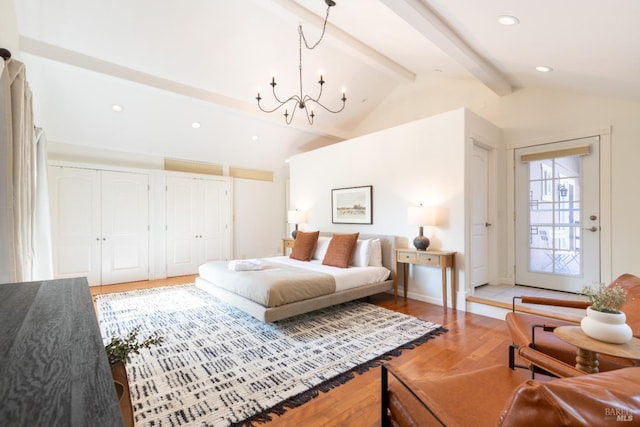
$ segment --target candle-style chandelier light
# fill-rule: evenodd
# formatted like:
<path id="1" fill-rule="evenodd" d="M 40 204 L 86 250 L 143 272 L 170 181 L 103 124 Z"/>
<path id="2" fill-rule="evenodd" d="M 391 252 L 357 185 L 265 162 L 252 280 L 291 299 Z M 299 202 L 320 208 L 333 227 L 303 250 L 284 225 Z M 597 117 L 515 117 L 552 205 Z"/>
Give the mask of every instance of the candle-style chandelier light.
<path id="1" fill-rule="evenodd" d="M 259 92 L 256 97 L 258 103 L 258 107 L 264 112 L 270 113 L 285 107 L 284 117 L 287 124 L 291 123 L 295 114 L 296 107 L 304 110 L 310 124 L 313 124 L 315 115 L 313 108 L 314 104 L 319 106 L 331 113 L 339 113 L 344 109 L 347 97 L 343 88 L 341 99 L 342 103 L 341 109 L 333 110 L 322 104 L 319 100 L 322 94 L 323 86 L 325 82 L 322 74 L 320 75 L 318 96 L 314 98 L 303 92 L 302 73 L 302 45 L 303 39 L 306 48 L 311 50 L 320 44 L 324 36 L 329 15 L 330 8 L 336 4 L 333 0 L 325 0 L 327 7 L 326 15 L 321 36 L 317 42 L 310 47 L 303 32 L 302 25 L 298 26 L 299 42 L 299 79 L 300 93 L 291 96 L 285 100 L 281 100 L 277 95 L 275 89 L 277 84 L 273 76 L 270 84 L 272 88 L 273 96 L 279 104 L 273 109 L 264 109 L 260 103 L 262 99 Z M 293 110 L 289 113 L 289 108 Z"/>

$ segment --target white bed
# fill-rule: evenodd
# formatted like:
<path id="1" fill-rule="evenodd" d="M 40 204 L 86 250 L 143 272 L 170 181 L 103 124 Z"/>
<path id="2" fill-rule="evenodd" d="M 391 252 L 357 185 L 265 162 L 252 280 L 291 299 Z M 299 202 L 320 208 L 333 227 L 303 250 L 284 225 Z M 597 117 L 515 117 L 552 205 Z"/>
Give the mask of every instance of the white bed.
<path id="1" fill-rule="evenodd" d="M 336 286 L 330 290 L 324 289 L 316 294 L 306 294 L 300 291 L 289 292 L 274 299 L 268 292 L 264 295 L 260 294 L 260 286 L 255 286 L 252 291 L 246 291 L 241 279 L 239 283 L 235 282 L 236 278 L 244 279 L 242 273 L 259 278 L 262 272 L 229 272 L 224 262 L 204 263 L 199 269 L 199 276 L 196 280 L 196 286 L 264 322 L 272 322 L 329 306 L 387 291 L 393 289 L 393 253 L 396 246 L 395 236 L 373 235 L 359 235 L 359 241 L 379 239 L 382 252 L 373 266 L 353 266 L 342 268 L 323 265 L 320 259 L 316 258 L 308 262 L 295 260 L 288 257 L 271 257 L 260 260 L 264 270 L 269 270 L 268 274 L 273 276 L 280 270 L 287 275 L 293 270 L 303 269 L 305 274 L 331 275 Z M 321 240 L 326 242 L 331 233 L 321 233 Z M 322 257 L 320 241 L 316 253 L 318 257 Z"/>

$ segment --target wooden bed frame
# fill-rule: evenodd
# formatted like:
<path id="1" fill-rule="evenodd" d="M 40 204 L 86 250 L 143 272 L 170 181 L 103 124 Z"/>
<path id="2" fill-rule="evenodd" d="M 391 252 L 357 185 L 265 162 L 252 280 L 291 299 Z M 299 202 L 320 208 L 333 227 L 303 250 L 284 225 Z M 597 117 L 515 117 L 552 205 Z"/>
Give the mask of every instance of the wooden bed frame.
<path id="1" fill-rule="evenodd" d="M 196 286 L 206 291 L 263 322 L 272 322 L 338 304 L 383 292 L 393 289 L 394 255 L 398 240 L 397 236 L 377 235 L 368 235 L 364 234 L 359 236 L 359 239 L 380 239 L 382 251 L 382 264 L 391 271 L 390 276 L 385 281 L 337 292 L 276 307 L 268 308 L 217 286 L 198 276 L 195 281 Z M 331 236 L 339 233 L 320 233 L 321 236 Z"/>

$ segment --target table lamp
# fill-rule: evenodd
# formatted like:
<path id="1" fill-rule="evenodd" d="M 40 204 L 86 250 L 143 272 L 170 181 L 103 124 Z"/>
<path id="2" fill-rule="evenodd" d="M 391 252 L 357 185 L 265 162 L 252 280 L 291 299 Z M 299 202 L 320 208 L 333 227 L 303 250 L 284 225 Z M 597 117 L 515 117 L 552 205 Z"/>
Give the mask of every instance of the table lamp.
<path id="1" fill-rule="evenodd" d="M 306 216 L 305 212 L 296 210 L 292 210 L 287 212 L 287 223 L 295 225 L 295 229 L 291 233 L 294 240 L 297 234 L 298 228 L 298 224 L 306 223 Z"/>
<path id="2" fill-rule="evenodd" d="M 424 251 L 429 247 L 430 241 L 423 233 L 424 226 L 429 226 L 436 225 L 435 216 L 435 209 L 432 207 L 426 207 L 421 205 L 417 207 L 408 207 L 408 222 L 410 225 L 419 226 L 419 235 L 414 239 L 413 244 L 418 251 Z"/>

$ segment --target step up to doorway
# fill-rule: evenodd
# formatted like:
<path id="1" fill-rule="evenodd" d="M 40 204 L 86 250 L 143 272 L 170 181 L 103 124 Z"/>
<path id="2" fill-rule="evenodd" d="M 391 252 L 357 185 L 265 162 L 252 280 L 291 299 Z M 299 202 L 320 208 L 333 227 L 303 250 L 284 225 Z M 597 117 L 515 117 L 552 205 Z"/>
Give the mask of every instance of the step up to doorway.
<path id="1" fill-rule="evenodd" d="M 467 297 L 466 301 L 508 310 L 512 310 L 513 300 L 513 296 L 524 296 L 522 295 L 545 297 L 558 299 L 577 300 L 585 299 L 582 296 L 570 293 L 553 291 L 520 286 L 498 285 L 489 285 L 475 289 L 475 294 Z M 579 309 L 560 307 L 523 304 L 516 300 L 516 311 L 543 316 L 556 319 L 577 322 L 581 320 L 585 313 L 584 309 Z"/>

